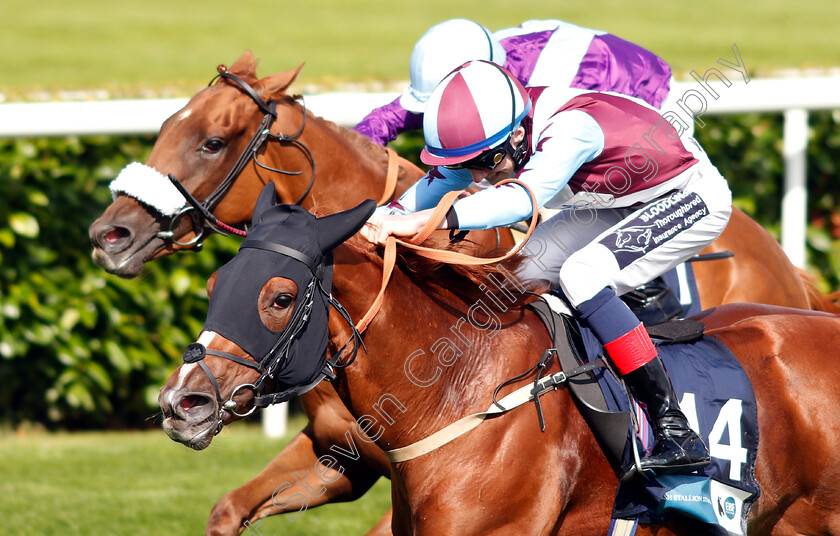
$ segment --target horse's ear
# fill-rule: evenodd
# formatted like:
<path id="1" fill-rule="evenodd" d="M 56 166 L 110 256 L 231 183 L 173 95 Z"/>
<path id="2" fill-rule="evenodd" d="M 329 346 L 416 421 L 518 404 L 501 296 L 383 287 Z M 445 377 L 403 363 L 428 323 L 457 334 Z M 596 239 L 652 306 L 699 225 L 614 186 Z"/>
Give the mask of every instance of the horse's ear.
<path id="1" fill-rule="evenodd" d="M 262 190 L 256 202 L 251 220 L 253 225 L 257 224 L 261 215 L 267 210 L 275 206 L 276 204 L 276 190 L 274 182 L 269 182 Z"/>
<path id="2" fill-rule="evenodd" d="M 256 88 L 262 98 L 266 101 L 274 100 L 278 94 L 286 92 L 290 85 L 294 82 L 305 63 L 301 63 L 297 68 L 268 76 L 262 79 L 256 84 Z"/>
<path id="3" fill-rule="evenodd" d="M 246 50 L 238 60 L 228 69 L 231 73 L 239 75 L 249 75 L 254 78 L 256 78 L 256 64 L 257 62 L 253 54 L 250 50 Z"/>
<path id="4" fill-rule="evenodd" d="M 317 219 L 316 225 L 322 252 L 327 253 L 353 235 L 365 224 L 376 208 L 376 202 L 369 199 L 352 209 Z"/>

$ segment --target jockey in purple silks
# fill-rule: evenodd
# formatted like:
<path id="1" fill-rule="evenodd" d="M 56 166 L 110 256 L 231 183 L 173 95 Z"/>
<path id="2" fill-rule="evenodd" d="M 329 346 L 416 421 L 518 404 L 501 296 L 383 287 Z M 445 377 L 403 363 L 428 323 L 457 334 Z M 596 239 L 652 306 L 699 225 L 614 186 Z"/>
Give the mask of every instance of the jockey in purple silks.
<path id="1" fill-rule="evenodd" d="M 381 145 L 386 145 L 404 131 L 422 129 L 423 113 L 426 101 L 437 84 L 455 68 L 470 60 L 487 60 L 503 66 L 525 86 L 556 86 L 614 92 L 640 99 L 657 109 L 676 110 L 669 95 L 673 79 L 669 65 L 650 51 L 606 32 L 579 27 L 559 20 L 535 20 L 525 22 L 518 27 L 505 29 L 492 33 L 478 23 L 463 19 L 453 19 L 436 25 L 429 29 L 415 45 L 410 62 L 410 86 L 402 95 L 392 102 L 369 113 L 354 129 Z M 680 134 L 692 135 L 693 122 L 680 123 L 674 127 L 687 131 Z"/>
<path id="2" fill-rule="evenodd" d="M 553 288 L 559 288 L 593 332 L 637 401 L 647 410 L 657 438 L 651 454 L 641 460 L 641 469 L 662 473 L 694 471 L 710 463 L 709 453 L 701 438 L 690 428 L 674 394 L 669 377 L 643 325 L 619 296 L 657 277 L 699 252 L 723 232 L 731 212 L 731 193 L 726 182 L 693 138 L 681 135 L 654 107 L 616 93 L 594 92 L 561 86 L 524 88 L 516 77 L 493 62 L 470 61 L 446 76 L 429 97 L 424 116 L 425 147 L 420 156 L 423 162 L 434 167 L 391 205 L 378 208 L 361 232 L 374 243 L 384 243 L 389 235 L 413 236 L 425 225 L 439 200 L 448 192 L 481 183 L 487 187 L 455 202 L 438 228 L 471 230 L 503 226 L 528 218 L 532 212 L 530 197 L 521 186 L 497 183 L 514 176 L 531 189 L 540 208 L 557 203 L 558 213 L 540 224 L 524 248 L 529 257 L 520 274 L 523 279 L 548 281 Z M 567 186 L 574 197 L 558 201 Z"/>

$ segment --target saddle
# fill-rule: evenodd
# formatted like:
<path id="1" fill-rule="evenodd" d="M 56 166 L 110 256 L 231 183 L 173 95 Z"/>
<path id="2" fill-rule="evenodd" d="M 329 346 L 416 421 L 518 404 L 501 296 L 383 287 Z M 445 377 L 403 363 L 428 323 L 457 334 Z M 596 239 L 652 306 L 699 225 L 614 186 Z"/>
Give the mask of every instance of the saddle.
<path id="1" fill-rule="evenodd" d="M 647 326 L 667 323 L 683 314 L 684 309 L 678 298 L 662 277 L 658 277 L 648 283 L 624 294 L 620 298 L 643 323 Z"/>
<path id="2" fill-rule="evenodd" d="M 612 467 L 619 473 L 627 466 L 625 462 L 629 438 L 626 431 L 630 429 L 631 412 L 618 409 L 619 405 L 613 400 L 608 401 L 598 381 L 604 381 L 604 374 L 616 378 L 604 365 L 566 380 L 574 402 L 591 429 Z M 577 368 L 590 361 L 587 356 L 600 353 L 600 345 L 590 333 L 584 333 L 570 315 L 559 312 L 548 304 L 553 303 L 559 308 L 555 301 L 560 299 L 550 293 L 551 298 L 534 302 L 528 305 L 542 321 L 553 338 L 553 347 L 562 370 L 569 371 Z M 663 323 L 645 327 L 656 345 L 661 345 L 694 341 L 703 335 L 704 325 L 700 322 L 689 320 L 673 320 Z"/>
<path id="3" fill-rule="evenodd" d="M 691 517 L 701 522 L 702 533 L 720 535 L 744 535 L 750 508 L 761 492 L 754 474 L 758 443 L 757 407 L 749 380 L 733 355 L 722 343 L 703 334 L 704 324 L 690 320 L 673 320 L 668 322 L 646 327 L 668 370 L 684 411 L 715 453 L 709 467 L 689 475 L 645 476 L 619 483 L 612 514 L 614 526 L 631 527 L 634 533 L 636 524 L 659 523 L 674 515 Z M 563 372 L 555 374 L 564 377 L 573 401 L 588 425 L 617 476 L 653 443 L 652 434 L 643 414 L 628 395 L 621 382 L 602 358 L 603 348 L 591 332 L 571 315 L 562 298 L 550 292 L 529 306 L 543 322 L 554 340 L 551 354 L 556 355 Z M 540 415 L 539 397 L 535 396 L 535 404 Z"/>

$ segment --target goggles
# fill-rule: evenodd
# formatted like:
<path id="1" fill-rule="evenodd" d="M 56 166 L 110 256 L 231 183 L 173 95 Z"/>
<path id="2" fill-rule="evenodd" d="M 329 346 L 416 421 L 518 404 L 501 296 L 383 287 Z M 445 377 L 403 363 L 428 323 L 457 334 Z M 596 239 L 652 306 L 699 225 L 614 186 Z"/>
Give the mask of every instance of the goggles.
<path id="1" fill-rule="evenodd" d="M 504 141 L 506 142 L 494 149 L 485 151 L 471 159 L 461 163 L 442 166 L 448 169 L 458 170 L 459 169 L 490 170 L 495 169 L 502 161 L 508 153 L 509 141 Z"/>

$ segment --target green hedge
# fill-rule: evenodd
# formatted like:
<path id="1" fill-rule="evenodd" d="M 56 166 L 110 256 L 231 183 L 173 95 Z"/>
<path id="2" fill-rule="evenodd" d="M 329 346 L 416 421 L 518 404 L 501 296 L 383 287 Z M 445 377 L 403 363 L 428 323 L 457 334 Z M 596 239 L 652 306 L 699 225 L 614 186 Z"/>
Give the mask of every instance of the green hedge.
<path id="1" fill-rule="evenodd" d="M 111 201 L 107 184 L 128 161 L 144 161 L 154 141 L 153 137 L 111 138 L 107 137 L 73 138 L 0 140 L 0 337 L 0 403 L 3 419 L 13 424 L 29 420 L 72 427 L 119 426 L 143 426 L 154 413 L 156 394 L 184 348 L 199 333 L 206 309 L 205 281 L 216 265 L 235 252 L 235 242 L 214 239 L 203 255 L 182 255 L 149 265 L 138 280 L 123 280 L 105 273 L 91 262 L 87 228 Z"/>
<path id="2" fill-rule="evenodd" d="M 148 265 L 137 280 L 124 280 L 107 274 L 92 263 L 87 228 L 111 201 L 107 184 L 127 162 L 145 160 L 155 138 L 139 136 L 0 140 L 0 394 L 1 420 L 12 427 L 27 420 L 65 427 L 141 426 L 153 424 L 159 387 L 180 359 L 182 349 L 198 335 L 206 312 L 205 281 L 215 268 L 235 253 L 237 242 L 233 238 L 212 237 L 202 253 L 171 256 Z M 753 215 L 777 236 L 782 172 L 781 147 L 781 120 L 780 116 L 752 115 L 714 117 L 696 135 L 732 185 L 737 205 Z M 840 215 L 836 214 L 838 156 L 840 114 L 820 113 L 811 115 L 812 136 L 809 157 L 809 203 L 812 217 L 808 237 L 812 272 L 820 276 L 824 290 L 840 287 Z M 417 163 L 422 135 L 402 136 L 393 146 Z"/>
<path id="3" fill-rule="evenodd" d="M 695 135 L 715 164 L 728 180 L 734 196 L 734 204 L 749 214 L 768 229 L 776 238 L 780 237 L 784 166 L 782 154 L 783 142 L 782 134 L 783 120 L 781 115 L 754 115 L 715 116 L 704 129 L 697 129 Z M 811 113 L 809 120 L 810 131 L 807 167 L 809 224 L 807 232 L 808 271 L 816 277 L 821 291 L 828 292 L 840 288 L 840 214 L 837 210 L 840 199 L 840 184 L 837 179 L 840 168 L 840 131 L 840 111 Z"/>

